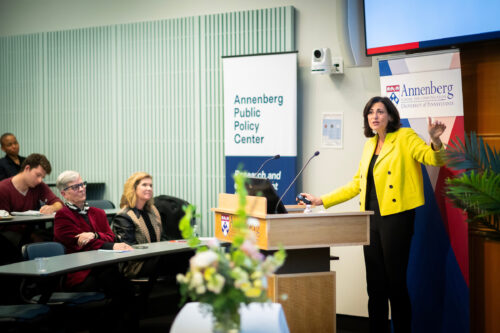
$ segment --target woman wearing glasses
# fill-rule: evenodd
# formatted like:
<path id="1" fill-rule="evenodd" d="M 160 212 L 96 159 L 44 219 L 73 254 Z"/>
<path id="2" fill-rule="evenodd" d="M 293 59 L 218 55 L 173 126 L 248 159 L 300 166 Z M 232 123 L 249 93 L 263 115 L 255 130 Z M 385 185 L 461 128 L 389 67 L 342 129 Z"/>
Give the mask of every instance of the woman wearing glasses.
<path id="1" fill-rule="evenodd" d="M 162 229 L 161 217 L 156 207 L 154 206 L 152 176 L 144 172 L 136 172 L 130 176 L 124 185 L 124 190 L 120 202 L 121 211 L 117 214 L 113 220 L 113 230 L 120 240 L 130 245 L 142 244 L 166 240 L 165 236 Z M 122 269 L 126 277 L 148 276 L 155 271 L 159 258 L 153 258 L 145 261 L 136 261 L 130 262 Z"/>
<path id="2" fill-rule="evenodd" d="M 63 244 L 68 253 L 101 249 L 126 250 L 134 250 L 128 245 L 121 242 L 115 242 L 115 236 L 110 227 L 105 213 L 101 208 L 89 207 L 86 201 L 86 187 L 87 183 L 83 181 L 79 173 L 75 171 L 65 171 L 57 177 L 56 185 L 65 200 L 65 206 L 56 213 L 54 221 L 54 240 Z M 122 325 L 137 325 L 137 319 L 133 315 L 133 289 L 129 281 L 120 274 L 117 265 L 110 265 L 67 274 L 66 285 L 71 291 L 93 291 L 102 290 L 112 298 L 111 307 L 114 313 L 113 318 Z"/>
<path id="3" fill-rule="evenodd" d="M 93 207 L 89 207 L 86 201 L 86 182 L 84 182 L 78 172 L 74 171 L 65 171 L 58 176 L 56 185 L 65 200 L 65 206 L 56 213 L 54 221 L 54 240 L 61 243 L 65 246 L 68 253 L 101 249 L 126 250 L 133 250 L 133 248 L 126 244 L 121 242 L 115 242 L 115 236 L 110 227 L 105 212 L 101 209 Z M 94 277 L 89 277 L 91 270 L 77 272 L 68 274 L 66 284 L 70 287 L 75 287 L 79 285 L 95 284 Z"/>

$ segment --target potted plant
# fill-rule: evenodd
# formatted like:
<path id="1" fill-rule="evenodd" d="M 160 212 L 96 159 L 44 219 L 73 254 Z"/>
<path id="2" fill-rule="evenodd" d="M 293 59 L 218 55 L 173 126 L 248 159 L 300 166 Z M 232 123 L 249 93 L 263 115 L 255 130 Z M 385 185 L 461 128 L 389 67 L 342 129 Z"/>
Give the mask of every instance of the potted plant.
<path id="1" fill-rule="evenodd" d="M 273 254 L 265 257 L 260 252 L 256 244 L 256 237 L 253 231 L 248 228 L 246 210 L 246 190 L 245 185 L 246 177 L 244 172 L 234 176 L 239 202 L 236 218 L 233 222 L 232 228 L 236 231 L 233 242 L 228 249 L 222 247 L 216 242 L 202 246 L 200 241 L 194 234 L 190 222 L 192 215 L 192 207 L 186 208 L 186 214 L 179 225 L 183 238 L 187 239 L 190 246 L 197 249 L 195 255 L 191 258 L 189 272 L 177 276 L 182 297 L 181 303 L 186 302 L 188 298 L 201 303 L 203 312 L 212 316 L 215 332 L 238 332 L 240 327 L 240 317 L 239 310 L 241 305 L 256 302 L 268 302 L 267 291 L 267 277 L 274 273 L 284 262 L 286 256 L 285 251 L 281 249 Z"/>
<path id="2" fill-rule="evenodd" d="M 463 210 L 467 215 L 467 221 L 470 225 L 471 232 L 496 240 L 500 240 L 500 156 L 496 149 L 492 148 L 472 131 L 469 138 L 466 133 L 463 143 L 458 136 L 445 153 L 445 159 L 447 166 L 461 172 L 454 178 L 450 178 L 446 180 L 447 185 L 446 194 L 455 206 Z"/>

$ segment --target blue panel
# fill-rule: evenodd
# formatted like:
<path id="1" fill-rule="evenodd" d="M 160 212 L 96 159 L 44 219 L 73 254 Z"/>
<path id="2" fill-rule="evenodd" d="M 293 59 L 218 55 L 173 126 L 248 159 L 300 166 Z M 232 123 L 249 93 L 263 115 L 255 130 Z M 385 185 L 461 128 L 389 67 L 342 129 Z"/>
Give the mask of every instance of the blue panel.
<path id="1" fill-rule="evenodd" d="M 392 75 L 392 73 L 389 65 L 388 60 L 382 60 L 384 61 L 379 61 L 379 68 L 380 76 L 388 76 Z"/>
<path id="2" fill-rule="evenodd" d="M 257 176 L 262 177 L 267 177 L 277 188 L 278 195 L 281 196 L 296 175 L 296 157 L 282 157 L 276 160 L 273 160 L 266 164 L 262 170 Z M 257 171 L 264 161 L 273 156 L 226 156 L 226 193 L 234 193 L 234 181 L 232 176 L 241 164 L 242 170 L 249 172 L 251 177 Z M 296 194 L 295 185 L 292 186 L 282 201 L 286 204 L 294 204 Z"/>
<path id="3" fill-rule="evenodd" d="M 415 233 L 413 238 L 408 269 L 408 287 L 412 304 L 412 332 L 469 332 L 469 291 L 453 252 L 435 197 L 425 166 L 422 166 L 426 204 L 416 209 L 415 228 Z"/>

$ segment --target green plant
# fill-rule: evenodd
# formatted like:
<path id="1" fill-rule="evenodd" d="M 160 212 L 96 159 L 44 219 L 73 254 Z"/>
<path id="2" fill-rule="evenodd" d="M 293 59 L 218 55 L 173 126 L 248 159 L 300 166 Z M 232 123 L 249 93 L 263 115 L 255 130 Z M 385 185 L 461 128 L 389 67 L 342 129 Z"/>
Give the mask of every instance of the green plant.
<path id="1" fill-rule="evenodd" d="M 247 226 L 246 202 L 245 173 L 240 173 L 234 176 L 239 202 L 238 208 L 232 226 L 235 231 L 233 241 L 228 251 L 216 242 L 202 246 L 200 241 L 194 234 L 190 223 L 193 212 L 192 207 L 187 207 L 185 216 L 180 222 L 179 227 L 184 238 L 188 240 L 189 246 L 197 248 L 196 254 L 190 259 L 190 269 L 185 275 L 181 274 L 177 276 L 182 297 L 181 303 L 186 302 L 188 298 L 209 306 L 204 307 L 205 311 L 212 314 L 215 327 L 221 324 L 224 331 L 230 328 L 238 329 L 240 324 L 239 309 L 241 303 L 246 304 L 253 302 L 267 302 L 267 282 L 266 277 L 270 275 L 284 263 L 286 255 L 283 249 L 276 252 L 271 256 L 264 257 L 259 251 L 256 245 L 256 235 Z"/>
<path id="2" fill-rule="evenodd" d="M 445 181 L 447 185 L 446 194 L 454 204 L 457 207 L 464 210 L 467 214 L 467 221 L 480 232 L 487 236 L 500 239 L 500 156 L 496 149 L 492 148 L 472 131 L 469 138 L 466 133 L 463 142 L 457 137 L 455 141 L 451 144 L 445 154 L 445 160 L 448 167 L 460 171 L 460 174 L 454 178 L 449 178 Z"/>

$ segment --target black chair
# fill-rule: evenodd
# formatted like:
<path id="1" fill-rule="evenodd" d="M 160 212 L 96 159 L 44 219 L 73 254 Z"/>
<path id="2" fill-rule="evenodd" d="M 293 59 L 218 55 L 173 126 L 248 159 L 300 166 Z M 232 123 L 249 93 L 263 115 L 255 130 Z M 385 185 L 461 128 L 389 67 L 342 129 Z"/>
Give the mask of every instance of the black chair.
<path id="1" fill-rule="evenodd" d="M 21 285 L 21 295 L 26 302 L 33 303 L 45 302 L 49 305 L 85 306 L 86 305 L 94 306 L 99 305 L 105 305 L 107 301 L 105 295 L 100 292 L 53 292 L 48 299 L 44 299 L 48 296 L 41 294 L 33 296 L 26 296 L 29 294 L 27 281 L 25 279 Z M 37 258 L 57 256 L 65 254 L 65 248 L 61 243 L 55 242 L 39 242 L 24 245 L 22 248 L 22 254 L 25 260 L 33 260 Z M 46 281 L 40 279 L 37 283 L 43 286 L 43 288 L 47 288 Z M 64 277 L 59 278 L 59 288 L 62 288 Z M 33 290 L 37 291 L 36 283 L 30 285 L 36 289 Z M 54 283 L 54 281 L 48 281 L 48 283 Z"/>
<path id="2" fill-rule="evenodd" d="M 49 316 L 50 310 L 48 306 L 40 304 L 18 304 L 16 305 L 0 305 L 0 329 L 4 332 L 31 332 L 40 330 L 44 326 L 43 322 L 47 320 Z"/>
<path id="3" fill-rule="evenodd" d="M 182 199 L 176 197 L 165 195 L 161 195 L 154 198 L 154 203 L 160 214 L 162 223 L 162 226 L 168 240 L 182 239 L 181 231 L 179 229 L 179 223 L 181 219 L 185 214 L 183 207 L 190 205 L 188 202 Z M 194 217 L 190 224 L 194 225 L 195 223 Z"/>
<path id="4" fill-rule="evenodd" d="M 114 209 L 115 207 L 114 203 L 108 200 L 87 200 L 87 202 L 90 207 L 94 207 L 102 209 Z"/>

